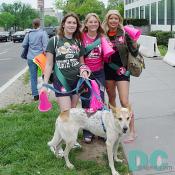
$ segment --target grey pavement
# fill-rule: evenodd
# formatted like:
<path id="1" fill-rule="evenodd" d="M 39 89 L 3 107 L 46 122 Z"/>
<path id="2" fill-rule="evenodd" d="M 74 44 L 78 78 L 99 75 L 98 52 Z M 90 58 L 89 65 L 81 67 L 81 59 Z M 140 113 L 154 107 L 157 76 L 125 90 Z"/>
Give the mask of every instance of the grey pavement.
<path id="1" fill-rule="evenodd" d="M 132 158 L 129 154 L 135 150 L 139 150 L 146 154 L 148 159 L 148 163 L 143 165 L 141 169 L 131 172 L 135 175 L 155 175 L 159 174 L 164 175 L 175 175 L 175 68 L 165 63 L 159 58 L 145 58 L 146 68 L 142 74 L 139 78 L 132 77 L 131 82 L 130 94 L 130 98 L 135 114 L 135 123 L 138 137 L 133 143 L 127 144 L 123 144 L 125 153 L 127 157 L 127 159 Z M 167 166 L 164 166 L 164 169 L 160 170 L 156 170 L 154 166 L 150 164 L 150 159 L 153 152 L 158 151 L 156 150 L 160 150 L 166 153 L 168 157 L 162 159 L 158 158 L 158 165 L 163 165 L 160 163 L 167 163 Z M 137 163 L 142 162 L 143 158 L 137 158 Z M 130 165 L 136 161 L 127 161 Z"/>

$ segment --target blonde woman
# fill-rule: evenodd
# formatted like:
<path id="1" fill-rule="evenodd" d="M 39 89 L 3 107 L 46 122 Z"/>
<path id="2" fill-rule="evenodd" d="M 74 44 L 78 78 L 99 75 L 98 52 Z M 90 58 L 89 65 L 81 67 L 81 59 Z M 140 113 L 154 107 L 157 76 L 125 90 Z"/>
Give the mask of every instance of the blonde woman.
<path id="1" fill-rule="evenodd" d="M 101 99 L 104 101 L 104 93 L 105 79 L 104 68 L 103 55 L 103 51 L 101 45 L 101 37 L 105 36 L 104 35 L 104 32 L 101 25 L 101 22 L 97 14 L 93 13 L 89 13 L 85 18 L 82 30 L 83 34 L 82 33 L 83 45 L 85 48 L 85 52 L 84 59 L 85 63 L 89 68 L 91 70 L 91 74 L 90 79 L 92 79 L 96 80 L 99 86 Z M 84 136 L 84 140 L 86 143 L 90 143 L 92 140 L 93 135 L 88 131 L 84 130 L 83 132 Z M 88 109 L 89 109 L 90 105 L 90 100 L 85 100 L 83 101 L 82 102 L 82 107 Z M 84 93 L 83 96 L 87 98 L 91 96 L 90 90 L 89 88 L 88 92 Z M 94 42 L 96 42 L 96 43 L 93 47 Z M 89 46 L 92 46 L 90 50 L 89 47 Z"/>
<path id="2" fill-rule="evenodd" d="M 128 49 L 126 48 L 130 48 L 129 49 L 133 55 L 137 55 L 138 54 L 138 50 L 137 43 L 131 40 L 131 39 L 128 34 L 124 32 L 123 25 L 123 19 L 120 14 L 119 11 L 115 10 L 109 10 L 105 17 L 103 24 L 103 27 L 107 36 L 108 36 L 110 40 L 113 45 L 113 50 L 114 48 L 115 52 L 110 58 L 110 62 L 105 64 L 104 66 L 106 83 L 106 88 L 109 99 L 109 106 L 111 105 L 115 107 L 116 107 L 116 86 L 117 88 L 120 101 L 122 107 L 128 107 L 129 105 L 129 90 L 130 76 L 128 71 L 127 70 L 128 53 Z M 127 139 L 125 142 L 126 143 L 132 142 L 136 137 L 134 125 L 134 114 L 132 114 L 132 117 L 130 125 L 130 133 Z"/>

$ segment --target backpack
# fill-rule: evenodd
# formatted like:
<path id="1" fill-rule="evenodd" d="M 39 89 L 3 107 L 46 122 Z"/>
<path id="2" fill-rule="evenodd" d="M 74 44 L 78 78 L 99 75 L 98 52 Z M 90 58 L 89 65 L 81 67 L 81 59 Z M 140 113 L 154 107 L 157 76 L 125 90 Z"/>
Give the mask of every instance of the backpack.
<path id="1" fill-rule="evenodd" d="M 143 57 L 139 52 L 138 54 L 135 58 L 129 51 L 128 56 L 128 64 L 127 66 L 128 70 L 132 76 L 139 77 L 144 67 L 145 70 L 145 65 Z"/>
<path id="2" fill-rule="evenodd" d="M 127 69 L 130 73 L 130 75 L 137 77 L 139 77 L 142 72 L 143 68 L 145 69 L 145 65 L 143 56 L 139 53 L 139 45 L 136 50 L 132 45 L 133 44 L 127 44 L 128 54 L 128 58 Z M 128 39 L 129 41 L 130 39 L 129 43 L 131 43 L 132 40 L 126 32 L 124 32 L 126 44 Z"/>

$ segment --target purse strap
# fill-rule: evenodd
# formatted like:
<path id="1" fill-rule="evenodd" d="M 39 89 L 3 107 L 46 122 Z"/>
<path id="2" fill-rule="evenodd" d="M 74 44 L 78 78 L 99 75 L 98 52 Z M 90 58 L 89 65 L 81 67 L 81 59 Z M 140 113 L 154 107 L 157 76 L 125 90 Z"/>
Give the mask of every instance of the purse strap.
<path id="1" fill-rule="evenodd" d="M 66 90 L 66 91 L 70 91 L 71 89 L 66 80 L 62 73 L 58 67 L 55 61 L 54 67 L 54 71 L 58 79 Z M 56 50 L 57 41 L 59 41 L 59 37 L 58 36 L 54 36 L 54 47 Z"/>

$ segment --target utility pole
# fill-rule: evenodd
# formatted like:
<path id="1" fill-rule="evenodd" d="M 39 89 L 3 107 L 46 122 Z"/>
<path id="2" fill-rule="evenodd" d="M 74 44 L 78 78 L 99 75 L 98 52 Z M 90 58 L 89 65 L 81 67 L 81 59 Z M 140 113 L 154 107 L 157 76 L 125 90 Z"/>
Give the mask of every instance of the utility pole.
<path id="1" fill-rule="evenodd" d="M 44 26 L 44 0 L 37 0 L 37 3 L 40 15 L 41 25 L 42 29 Z"/>

